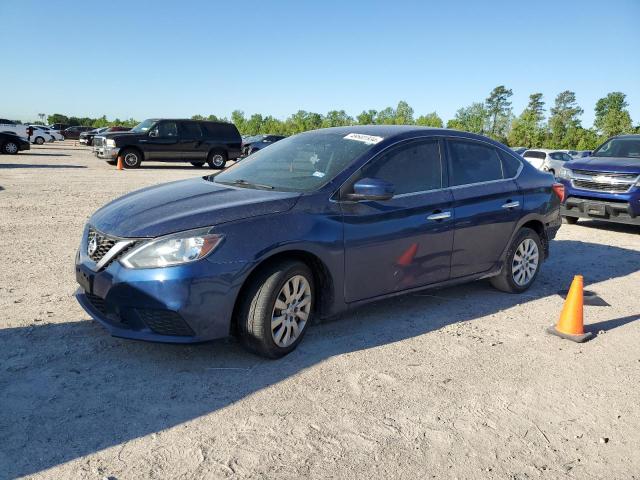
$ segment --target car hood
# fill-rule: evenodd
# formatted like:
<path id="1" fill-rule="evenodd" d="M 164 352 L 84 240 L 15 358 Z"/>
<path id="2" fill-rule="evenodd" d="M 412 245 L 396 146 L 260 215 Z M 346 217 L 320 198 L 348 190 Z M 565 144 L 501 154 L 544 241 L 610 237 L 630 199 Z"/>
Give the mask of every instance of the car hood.
<path id="1" fill-rule="evenodd" d="M 586 157 L 579 159 L 571 160 L 565 164 L 566 168 L 581 170 L 587 170 L 607 172 L 625 173 L 640 174 L 640 158 L 612 157 Z"/>
<path id="2" fill-rule="evenodd" d="M 144 237 L 155 237 L 181 231 L 220 224 L 241 219 L 287 211 L 293 207 L 301 194 L 296 192 L 280 192 L 233 187 L 217 184 L 205 177 L 199 177 L 150 187 L 130 193 L 111 202 L 95 212 L 88 223 L 103 233 L 125 238 Z"/>

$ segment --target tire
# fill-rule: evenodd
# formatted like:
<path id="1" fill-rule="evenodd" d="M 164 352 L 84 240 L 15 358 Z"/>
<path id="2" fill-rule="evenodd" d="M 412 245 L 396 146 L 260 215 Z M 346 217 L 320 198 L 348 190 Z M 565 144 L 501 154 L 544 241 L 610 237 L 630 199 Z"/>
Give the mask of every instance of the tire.
<path id="1" fill-rule="evenodd" d="M 126 149 L 120 154 L 123 158 L 123 164 L 124 168 L 129 169 L 139 168 L 141 164 L 142 160 L 142 155 L 138 150 L 134 149 Z"/>
<path id="2" fill-rule="evenodd" d="M 205 162 L 190 162 L 193 167 L 199 168 L 203 167 L 204 163 Z"/>
<path id="3" fill-rule="evenodd" d="M 45 142 L 44 138 L 40 136 L 39 136 L 34 139 L 34 143 L 38 145 L 43 145 Z"/>
<path id="4" fill-rule="evenodd" d="M 511 244 L 507 253 L 504 265 L 501 272 L 497 276 L 490 278 L 491 284 L 497 289 L 509 293 L 521 293 L 527 290 L 534 282 L 539 272 L 543 259 L 544 252 L 539 235 L 533 230 L 528 228 L 522 228 L 517 234 Z M 535 260 L 535 266 L 531 263 Z M 523 259 L 519 261 L 516 257 Z"/>
<path id="5" fill-rule="evenodd" d="M 267 267 L 252 278 L 242 294 L 242 302 L 239 307 L 236 319 L 241 341 L 245 348 L 259 355 L 269 358 L 279 358 L 293 351 L 301 341 L 313 317 L 315 290 L 312 272 L 304 263 L 292 260 L 286 260 Z M 295 285 L 298 285 L 298 295 L 295 294 Z M 278 306 L 287 307 L 286 311 Z M 289 297 L 285 293 L 286 287 Z M 290 295 L 293 288 L 294 294 Z M 272 323 L 274 317 L 276 323 Z"/>
<path id="6" fill-rule="evenodd" d="M 564 216 L 562 217 L 566 223 L 570 225 L 574 225 L 578 223 L 579 218 L 578 217 L 574 217 Z"/>
<path id="7" fill-rule="evenodd" d="M 19 150 L 19 145 L 12 141 L 6 141 L 2 146 L 2 153 L 5 154 L 17 154 Z"/>
<path id="8" fill-rule="evenodd" d="M 226 152 L 220 151 L 211 151 L 208 156 L 207 162 L 210 168 L 215 169 L 224 169 L 227 161 L 227 156 Z"/>

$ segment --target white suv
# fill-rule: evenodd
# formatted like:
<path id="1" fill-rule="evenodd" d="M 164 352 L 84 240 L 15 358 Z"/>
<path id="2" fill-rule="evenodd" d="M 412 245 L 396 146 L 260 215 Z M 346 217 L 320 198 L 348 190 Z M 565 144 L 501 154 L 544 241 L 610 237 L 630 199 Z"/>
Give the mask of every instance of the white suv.
<path id="1" fill-rule="evenodd" d="M 565 162 L 572 160 L 572 157 L 567 153 L 560 150 L 542 149 L 529 149 L 523 153 L 523 157 L 538 170 L 546 171 L 555 175 L 560 173 L 560 171 L 563 167 Z"/>
<path id="2" fill-rule="evenodd" d="M 13 133 L 21 137 L 26 139 L 28 138 L 27 129 L 26 125 L 19 124 L 14 121 L 5 119 L 0 119 L 0 133 Z"/>

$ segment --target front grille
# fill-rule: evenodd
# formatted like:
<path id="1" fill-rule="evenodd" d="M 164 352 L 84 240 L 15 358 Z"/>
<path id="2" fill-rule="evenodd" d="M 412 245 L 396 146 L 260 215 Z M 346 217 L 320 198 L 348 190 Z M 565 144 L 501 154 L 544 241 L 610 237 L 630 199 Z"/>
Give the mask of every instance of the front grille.
<path id="1" fill-rule="evenodd" d="M 136 309 L 137 313 L 146 325 L 154 332 L 161 335 L 178 336 L 194 336 L 195 334 L 188 324 L 184 321 L 180 315 L 175 312 L 167 310 Z"/>
<path id="2" fill-rule="evenodd" d="M 94 262 L 98 263 L 116 243 L 117 243 L 118 239 L 103 234 L 92 228 L 89 228 L 87 239 L 87 246 L 90 246 L 94 238 L 97 243 L 97 247 L 93 253 L 87 252 L 89 256 Z"/>
<path id="3" fill-rule="evenodd" d="M 92 306 L 102 314 L 106 314 L 106 307 L 105 300 L 93 294 L 86 292 L 85 291 L 85 295 L 87 299 Z"/>
<path id="4" fill-rule="evenodd" d="M 97 136 L 93 138 L 93 142 L 92 142 L 94 147 L 99 147 L 103 145 L 103 141 L 104 137 L 101 137 Z"/>
<path id="5" fill-rule="evenodd" d="M 635 174 L 622 173 L 608 172 L 592 171 L 584 170 L 572 170 L 573 174 L 584 175 L 593 177 L 600 176 L 604 176 L 615 179 L 624 180 L 635 181 L 639 175 Z"/>
<path id="6" fill-rule="evenodd" d="M 573 182 L 574 187 L 589 190 L 598 191 L 619 193 L 623 193 L 627 192 L 630 188 L 632 184 L 622 184 L 602 183 L 594 181 L 581 180 L 575 179 Z"/>

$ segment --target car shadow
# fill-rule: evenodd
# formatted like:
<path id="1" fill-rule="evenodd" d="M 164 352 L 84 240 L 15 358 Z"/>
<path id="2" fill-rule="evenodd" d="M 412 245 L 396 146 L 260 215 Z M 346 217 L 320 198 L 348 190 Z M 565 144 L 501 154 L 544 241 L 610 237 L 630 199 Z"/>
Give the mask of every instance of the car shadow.
<path id="1" fill-rule="evenodd" d="M 0 169 L 76 169 L 87 168 L 87 166 L 79 165 L 64 165 L 42 164 L 14 164 L 0 163 Z"/>
<path id="2" fill-rule="evenodd" d="M 20 152 L 19 156 L 43 156 L 60 157 L 64 157 L 71 156 L 70 154 L 60 153 L 44 153 L 24 152 Z"/>
<path id="3" fill-rule="evenodd" d="M 555 241 L 552 246 L 552 258 L 544 267 L 533 287 L 521 296 L 497 292 L 485 281 L 438 290 L 429 290 L 382 301 L 356 309 L 330 321 L 323 322 L 310 328 L 298 349 L 280 360 L 266 360 L 245 352 L 233 338 L 197 345 L 152 344 L 112 338 L 96 323 L 84 316 L 72 322 L 0 329 L 0 431 L 5 441 L 0 443 L 0 479 L 30 475 L 83 456 L 211 414 L 259 391 L 277 384 L 332 357 L 403 341 L 461 322 L 469 322 L 520 305 L 555 296 L 560 288 L 569 285 L 574 274 L 581 271 L 570 258 L 592 259 L 601 268 L 591 268 L 586 283 L 597 292 L 596 283 L 634 273 L 640 267 L 640 251 L 577 241 Z M 622 327 L 640 317 L 634 315 L 594 324 L 598 331 Z"/>
<path id="4" fill-rule="evenodd" d="M 640 233 L 640 225 L 633 225 L 610 222 L 595 220 L 589 220 L 581 219 L 577 225 L 580 227 L 602 230 L 613 231 L 623 233 Z"/>

